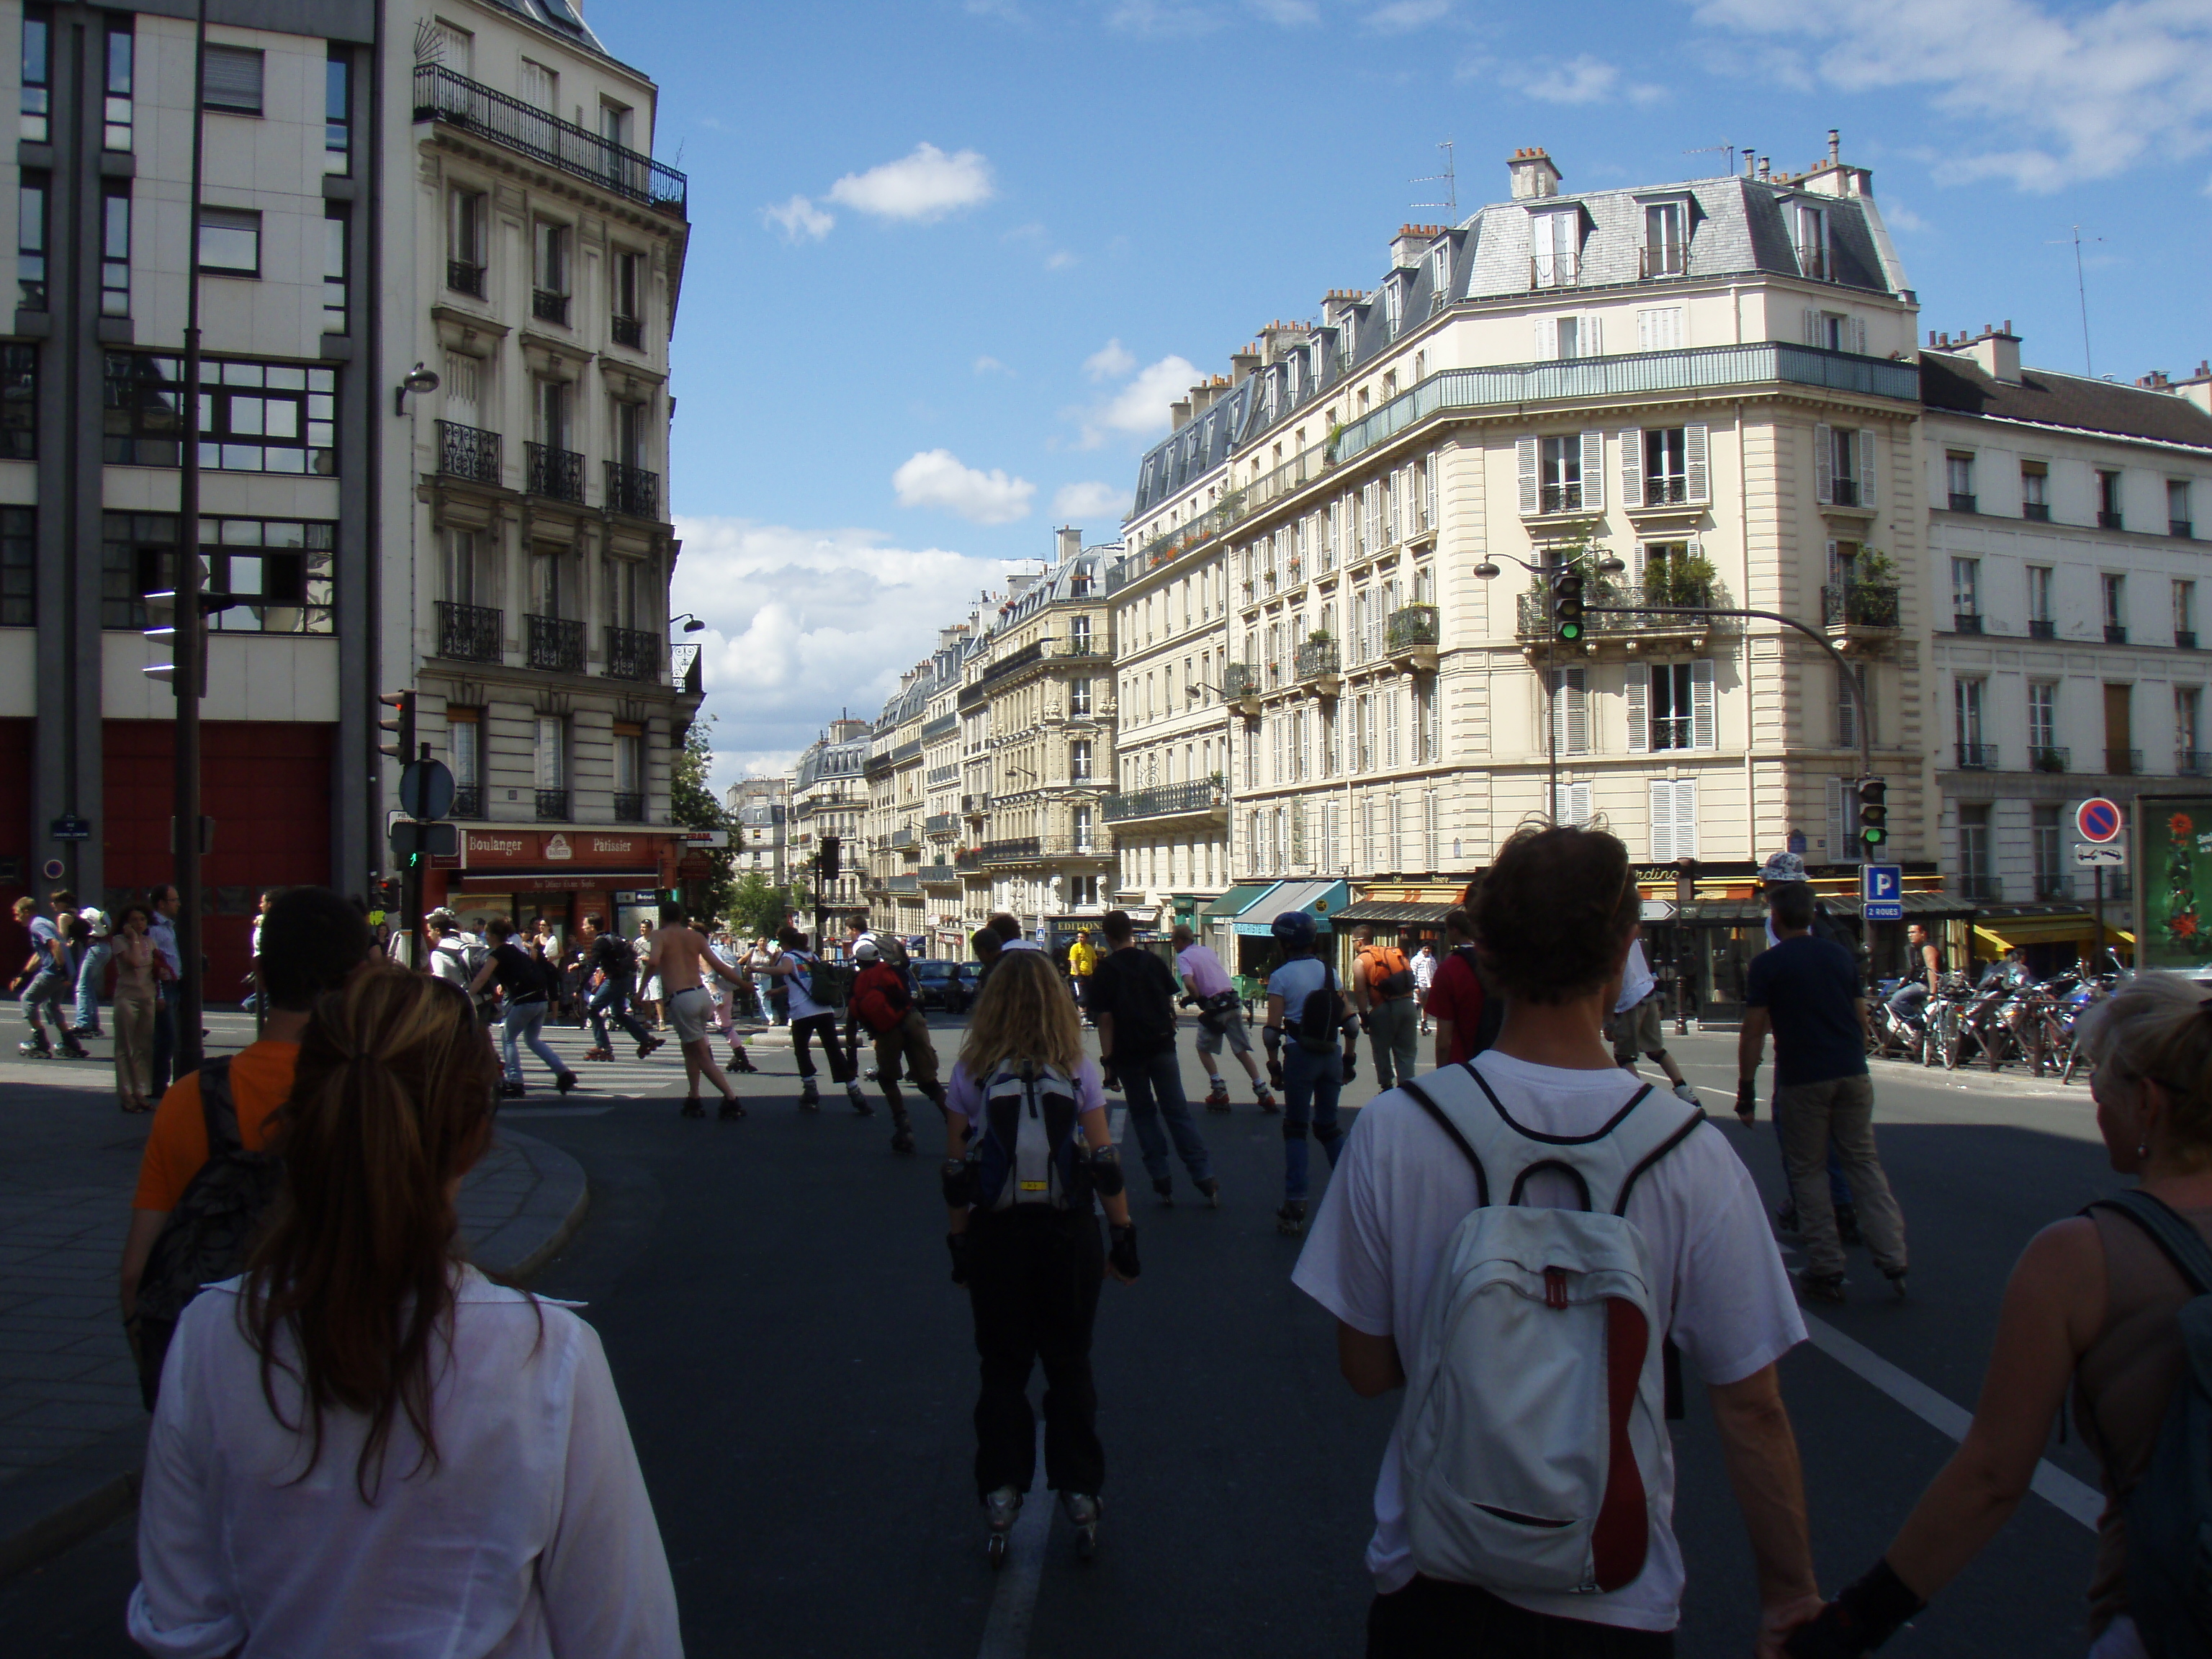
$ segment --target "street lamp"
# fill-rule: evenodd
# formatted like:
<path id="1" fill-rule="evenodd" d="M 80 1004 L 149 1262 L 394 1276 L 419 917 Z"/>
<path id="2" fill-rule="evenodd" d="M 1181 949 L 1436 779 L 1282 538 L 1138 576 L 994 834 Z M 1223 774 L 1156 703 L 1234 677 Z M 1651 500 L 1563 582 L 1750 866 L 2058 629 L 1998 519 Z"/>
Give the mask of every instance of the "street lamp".
<path id="1" fill-rule="evenodd" d="M 1558 691 L 1556 685 L 1558 635 L 1553 629 L 1547 646 L 1545 707 L 1547 720 L 1548 793 L 1545 817 L 1555 828 L 1558 823 L 1559 720 L 1556 704 Z M 1618 556 L 1607 552 L 1599 558 L 1595 568 L 1600 575 L 1609 577 L 1622 574 L 1627 568 Z M 1538 565 L 1506 554 L 1504 558 L 1536 575 L 1556 574 L 1566 567 L 1559 565 Z M 1487 556 L 1473 569 L 1479 580 L 1493 580 L 1502 573 L 1492 558 Z"/>
<path id="2" fill-rule="evenodd" d="M 704 621 L 692 613 L 686 612 L 670 618 L 668 625 L 672 629 L 681 624 L 681 631 L 688 634 L 701 631 L 708 626 Z"/>
<path id="3" fill-rule="evenodd" d="M 423 394 L 436 391 L 441 384 L 440 377 L 419 360 L 394 392 L 394 416 L 404 416 L 405 410 L 405 398 L 409 393 Z"/>

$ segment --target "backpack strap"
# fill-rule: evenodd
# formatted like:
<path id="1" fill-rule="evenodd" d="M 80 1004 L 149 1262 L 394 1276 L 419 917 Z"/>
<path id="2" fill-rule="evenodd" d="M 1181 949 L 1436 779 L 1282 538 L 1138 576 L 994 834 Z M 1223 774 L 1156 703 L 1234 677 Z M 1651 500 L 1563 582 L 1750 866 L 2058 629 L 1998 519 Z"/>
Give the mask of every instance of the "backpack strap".
<path id="1" fill-rule="evenodd" d="M 1558 1135 L 1531 1128 L 1515 1121 L 1478 1068 L 1470 1062 L 1447 1070 L 1467 1072 L 1491 1109 L 1466 1112 L 1458 1120 L 1503 1182 L 1503 1166 L 1511 1165 L 1516 1172 L 1509 1189 L 1517 1202 L 1527 1176 L 1540 1170 L 1571 1170 L 1588 1210 L 1623 1215 L 1635 1182 L 1650 1168 L 1686 1139 L 1705 1118 L 1701 1107 L 1686 1107 L 1679 1114 L 1668 1110 L 1670 1097 L 1657 1096 L 1650 1084 L 1640 1085 L 1600 1128 L 1587 1135 Z"/>
<path id="2" fill-rule="evenodd" d="M 227 1056 L 204 1061 L 197 1073 L 210 1158 L 244 1150 L 230 1079 L 231 1058 Z"/>
<path id="3" fill-rule="evenodd" d="M 1398 1085 L 1422 1107 L 1466 1157 L 1474 1171 L 1478 1191 L 1477 1207 L 1487 1207 L 1490 1202 L 1487 1177 L 1482 1160 L 1453 1120 L 1417 1081 L 1407 1078 Z M 1431 1081 L 1438 1074 L 1431 1073 Z"/>
<path id="4" fill-rule="evenodd" d="M 2212 1250 L 2195 1228 L 2160 1200 L 2138 1189 L 2130 1189 L 2084 1206 L 2082 1215 L 2100 1208 L 2126 1216 L 2153 1240 L 2196 1296 L 2212 1294 Z"/>

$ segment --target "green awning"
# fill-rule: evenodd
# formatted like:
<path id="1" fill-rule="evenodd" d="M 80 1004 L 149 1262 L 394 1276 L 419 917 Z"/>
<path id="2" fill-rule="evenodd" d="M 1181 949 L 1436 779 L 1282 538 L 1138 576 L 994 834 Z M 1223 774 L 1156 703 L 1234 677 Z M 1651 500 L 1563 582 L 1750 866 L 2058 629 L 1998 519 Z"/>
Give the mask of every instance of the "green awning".
<path id="1" fill-rule="evenodd" d="M 1279 884 L 1273 882 L 1235 884 L 1200 913 L 1200 920 L 1231 920 L 1242 914 L 1266 894 L 1274 890 Z"/>

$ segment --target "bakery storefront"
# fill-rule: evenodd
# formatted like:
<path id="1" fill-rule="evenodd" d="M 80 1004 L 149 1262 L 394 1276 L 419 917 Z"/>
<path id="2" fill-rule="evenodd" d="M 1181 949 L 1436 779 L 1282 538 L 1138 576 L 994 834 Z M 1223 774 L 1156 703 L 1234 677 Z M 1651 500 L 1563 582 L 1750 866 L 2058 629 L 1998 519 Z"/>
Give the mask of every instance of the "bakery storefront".
<path id="1" fill-rule="evenodd" d="M 459 853 L 424 873 L 425 910 L 443 904 L 473 929 L 494 915 L 506 915 L 526 932 L 542 915 L 557 936 L 566 940 L 587 915 L 596 914 L 634 933 L 638 920 L 657 921 L 659 893 L 675 885 L 687 847 L 684 832 L 506 830 L 463 829 Z"/>

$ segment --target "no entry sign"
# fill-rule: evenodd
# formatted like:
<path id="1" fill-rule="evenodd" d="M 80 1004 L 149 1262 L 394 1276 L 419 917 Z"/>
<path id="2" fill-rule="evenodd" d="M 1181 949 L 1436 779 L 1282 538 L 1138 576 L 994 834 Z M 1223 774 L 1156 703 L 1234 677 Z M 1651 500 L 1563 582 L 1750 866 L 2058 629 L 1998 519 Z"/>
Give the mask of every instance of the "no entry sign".
<path id="1" fill-rule="evenodd" d="M 2124 823 L 2121 809 L 2115 802 L 2105 798 L 2089 798 L 2077 808 L 2077 828 L 2082 840 L 2095 843 L 2111 842 L 2120 836 Z"/>

